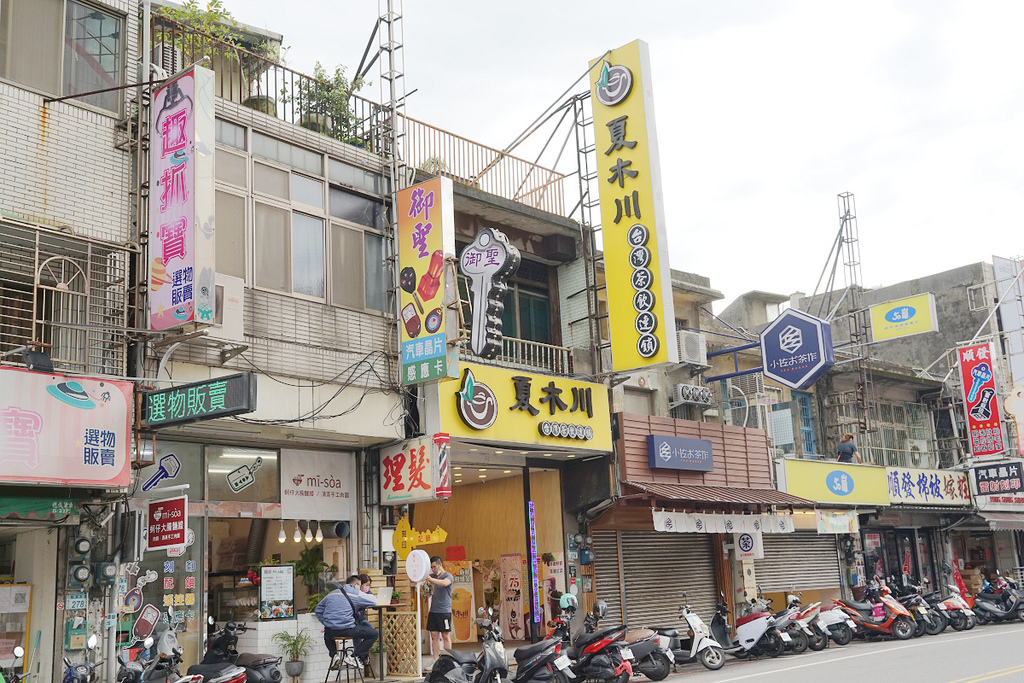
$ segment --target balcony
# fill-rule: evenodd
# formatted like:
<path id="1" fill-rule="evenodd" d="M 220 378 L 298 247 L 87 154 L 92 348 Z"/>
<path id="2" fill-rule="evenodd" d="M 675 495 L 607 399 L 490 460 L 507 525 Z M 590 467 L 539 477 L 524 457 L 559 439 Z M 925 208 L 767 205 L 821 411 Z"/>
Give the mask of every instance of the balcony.
<path id="1" fill-rule="evenodd" d="M 387 110 L 380 105 L 357 95 L 340 92 L 340 81 L 333 82 L 305 75 L 282 65 L 265 56 L 198 31 L 165 17 L 154 16 L 152 22 L 152 62 L 171 74 L 208 56 L 215 74 L 215 96 L 245 105 L 290 124 L 302 126 L 381 155 L 388 154 L 391 123 Z M 564 216 L 563 174 L 477 143 L 403 115 L 396 130 L 403 132 L 398 153 L 406 165 L 533 208 Z"/>
<path id="2" fill-rule="evenodd" d="M 492 359 L 484 359 L 473 355 L 464 347 L 460 349 L 460 360 L 510 369 L 536 372 L 556 376 L 571 376 L 573 372 L 572 356 L 568 348 L 520 339 L 505 337 L 501 354 Z"/>

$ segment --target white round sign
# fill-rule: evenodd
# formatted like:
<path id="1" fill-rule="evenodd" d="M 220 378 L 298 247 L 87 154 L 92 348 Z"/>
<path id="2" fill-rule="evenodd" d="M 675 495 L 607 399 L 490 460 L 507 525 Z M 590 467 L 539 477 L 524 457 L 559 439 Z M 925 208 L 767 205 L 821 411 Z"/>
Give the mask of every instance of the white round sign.
<path id="1" fill-rule="evenodd" d="M 406 560 L 406 572 L 410 580 L 415 583 L 419 583 L 425 580 L 430 572 L 430 558 L 427 552 L 421 549 L 414 549 L 410 553 Z"/>

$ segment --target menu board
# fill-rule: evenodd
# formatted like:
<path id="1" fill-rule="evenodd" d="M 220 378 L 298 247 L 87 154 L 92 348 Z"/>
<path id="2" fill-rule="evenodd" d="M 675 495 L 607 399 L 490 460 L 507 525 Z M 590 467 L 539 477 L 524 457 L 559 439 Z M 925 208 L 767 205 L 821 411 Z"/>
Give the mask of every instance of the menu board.
<path id="1" fill-rule="evenodd" d="M 294 565 L 286 565 L 265 565 L 260 568 L 260 620 L 266 620 L 295 619 L 294 602 Z"/>

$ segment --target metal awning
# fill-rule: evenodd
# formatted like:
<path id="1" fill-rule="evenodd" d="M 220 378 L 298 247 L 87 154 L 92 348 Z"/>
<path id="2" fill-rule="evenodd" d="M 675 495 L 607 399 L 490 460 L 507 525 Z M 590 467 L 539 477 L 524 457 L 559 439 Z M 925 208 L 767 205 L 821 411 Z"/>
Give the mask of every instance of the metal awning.
<path id="1" fill-rule="evenodd" d="M 709 503 L 755 504 L 774 505 L 790 505 L 814 507 L 814 502 L 773 489 L 758 489 L 735 487 L 723 487 L 696 485 L 666 484 L 626 481 L 624 484 L 641 492 L 648 493 L 666 501 L 694 501 Z"/>
<path id="2" fill-rule="evenodd" d="M 986 512 L 978 511 L 978 516 L 984 519 L 992 530 L 1020 530 L 1024 531 L 1024 513 L 1002 512 Z"/>

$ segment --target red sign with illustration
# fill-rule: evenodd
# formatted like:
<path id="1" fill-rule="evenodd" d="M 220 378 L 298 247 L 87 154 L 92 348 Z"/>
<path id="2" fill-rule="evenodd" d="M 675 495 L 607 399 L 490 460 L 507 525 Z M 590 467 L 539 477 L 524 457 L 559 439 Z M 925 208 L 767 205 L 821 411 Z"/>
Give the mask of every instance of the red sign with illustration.
<path id="1" fill-rule="evenodd" d="M 1003 431 L 994 373 L 994 355 L 991 343 L 985 343 L 958 348 L 958 359 L 961 376 L 971 450 L 973 455 L 977 456 L 1001 453 L 1005 448 Z"/>
<path id="2" fill-rule="evenodd" d="M 160 550 L 185 546 L 187 541 L 188 495 L 169 499 L 150 501 L 147 518 L 148 540 L 148 551 Z"/>

